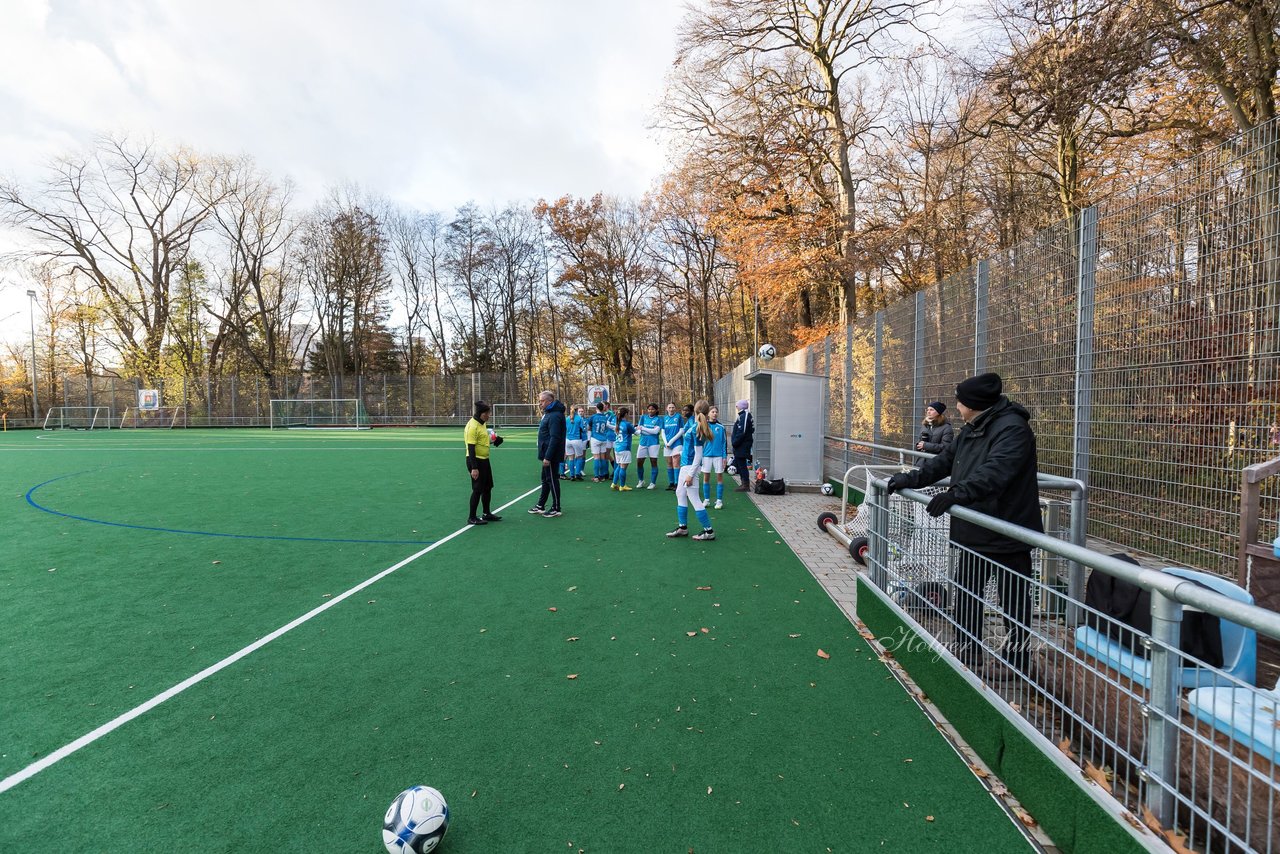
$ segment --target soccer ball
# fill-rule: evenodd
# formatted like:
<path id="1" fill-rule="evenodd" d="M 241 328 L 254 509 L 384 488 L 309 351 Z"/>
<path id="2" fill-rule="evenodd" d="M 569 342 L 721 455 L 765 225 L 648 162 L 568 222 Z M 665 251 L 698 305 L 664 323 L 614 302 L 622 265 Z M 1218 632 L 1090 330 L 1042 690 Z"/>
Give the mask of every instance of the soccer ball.
<path id="1" fill-rule="evenodd" d="M 736 475 L 737 471 L 735 466 L 729 465 L 726 471 L 731 475 Z"/>
<path id="2" fill-rule="evenodd" d="M 387 810 L 382 834 L 385 847 L 392 854 L 422 854 L 433 851 L 444 837 L 449 823 L 449 808 L 442 794 L 434 788 L 425 786 L 414 786 L 400 793 Z"/>
<path id="3" fill-rule="evenodd" d="M 495 430 L 489 430 L 489 439 L 491 442 L 496 439 L 497 435 Z"/>
<path id="4" fill-rule="evenodd" d="M 828 496 L 833 494 L 834 490 L 830 483 L 823 483 L 821 486 L 821 493 Z"/>
<path id="5" fill-rule="evenodd" d="M 776 349 L 773 344 L 765 343 L 759 348 L 758 355 L 761 361 L 770 361 L 776 357 L 777 353 Z"/>

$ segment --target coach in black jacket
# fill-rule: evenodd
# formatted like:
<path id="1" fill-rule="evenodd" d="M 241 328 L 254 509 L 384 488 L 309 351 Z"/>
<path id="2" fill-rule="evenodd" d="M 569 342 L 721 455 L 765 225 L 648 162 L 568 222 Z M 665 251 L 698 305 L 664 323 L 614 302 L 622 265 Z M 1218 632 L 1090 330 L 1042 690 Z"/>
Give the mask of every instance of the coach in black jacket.
<path id="1" fill-rule="evenodd" d="M 543 411 L 538 430 L 538 458 L 541 462 L 541 493 L 537 504 L 528 512 L 540 514 L 548 518 L 561 515 L 559 471 L 565 455 L 566 418 L 564 406 L 551 391 L 543 391 L 539 396 L 539 406 Z M 548 497 L 552 505 L 547 506 Z"/>
<path id="2" fill-rule="evenodd" d="M 1027 410 L 1002 394 L 1002 379 L 995 373 L 985 373 L 965 380 L 956 387 L 957 407 L 965 423 L 952 444 L 914 471 L 896 474 L 889 480 L 888 491 L 927 486 L 950 476 L 951 488 L 931 499 L 927 511 L 938 517 L 957 504 L 1037 532 L 1043 532 L 1039 504 L 1036 445 Z M 950 540 L 960 548 L 957 563 L 958 599 L 956 607 L 961 636 L 956 638 L 957 656 L 975 671 L 982 664 L 983 591 L 992 572 L 999 571 L 998 588 L 1008 634 L 1002 656 L 1013 669 L 1026 673 L 1031 662 L 1026 630 L 1032 619 L 1028 579 L 1032 574 L 1031 546 L 954 517 L 950 523 Z M 1007 676 L 1008 671 L 996 667 L 994 675 Z"/>
<path id="3" fill-rule="evenodd" d="M 749 401 L 741 400 L 737 402 L 738 415 L 733 426 L 731 437 L 731 446 L 733 453 L 732 465 L 743 483 L 736 491 L 742 492 L 749 491 L 750 487 L 748 466 L 752 451 L 754 430 L 754 421 L 749 409 Z"/>

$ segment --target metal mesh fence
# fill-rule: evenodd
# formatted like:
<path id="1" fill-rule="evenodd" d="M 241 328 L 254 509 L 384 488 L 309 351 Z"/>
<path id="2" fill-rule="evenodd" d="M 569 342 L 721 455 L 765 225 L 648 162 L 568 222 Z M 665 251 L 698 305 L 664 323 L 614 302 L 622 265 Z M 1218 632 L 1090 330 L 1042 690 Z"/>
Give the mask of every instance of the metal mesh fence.
<path id="1" fill-rule="evenodd" d="M 870 317 L 860 318 L 844 333 L 775 360 L 774 368 L 827 373 L 832 378 L 826 474 L 837 479 L 849 465 L 887 459 L 838 439 L 914 448 L 924 407 L 935 398 L 952 405 L 955 383 L 976 371 L 994 370 L 1003 376 L 1006 393 L 1031 411 L 1042 472 L 1082 479 L 1091 489 L 1090 535 L 1127 549 L 1234 576 L 1240 548 L 1238 504 L 1242 468 L 1280 455 L 1280 121 L 1274 121 L 1099 204 Z M 1268 542 L 1279 532 L 1280 484 L 1274 478 L 1262 485 L 1259 538 Z"/>

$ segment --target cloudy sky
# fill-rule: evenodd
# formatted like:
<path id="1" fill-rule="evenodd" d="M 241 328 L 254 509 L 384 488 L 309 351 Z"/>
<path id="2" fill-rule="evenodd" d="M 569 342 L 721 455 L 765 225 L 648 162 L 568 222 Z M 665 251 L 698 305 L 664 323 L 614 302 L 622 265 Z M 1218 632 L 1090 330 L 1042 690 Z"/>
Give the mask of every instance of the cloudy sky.
<path id="1" fill-rule="evenodd" d="M 662 168 L 664 149 L 648 125 L 673 55 L 675 33 L 686 0 L 480 0 L 218 0 L 0 0 L 0 174 L 26 183 L 36 180 L 50 157 L 83 149 L 102 132 L 141 134 L 208 152 L 251 155 L 270 172 L 294 179 L 300 202 L 315 200 L 329 186 L 350 181 L 409 205 L 446 209 L 470 200 L 486 205 L 571 194 L 642 193 Z M 0 270 L 0 337 L 8 340 L 27 329 L 25 283 Z"/>

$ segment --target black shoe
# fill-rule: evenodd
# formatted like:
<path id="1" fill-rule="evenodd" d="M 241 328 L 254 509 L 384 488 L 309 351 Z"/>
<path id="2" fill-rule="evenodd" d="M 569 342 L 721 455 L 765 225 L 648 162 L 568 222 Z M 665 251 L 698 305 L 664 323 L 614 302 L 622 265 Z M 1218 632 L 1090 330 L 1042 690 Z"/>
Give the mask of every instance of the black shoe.
<path id="1" fill-rule="evenodd" d="M 502 516 L 489 512 L 485 512 L 481 518 L 482 522 L 498 522 L 502 520 Z"/>
<path id="2" fill-rule="evenodd" d="M 488 524 L 483 518 L 472 517 L 467 520 L 467 525 L 473 525 L 478 526 Z"/>

